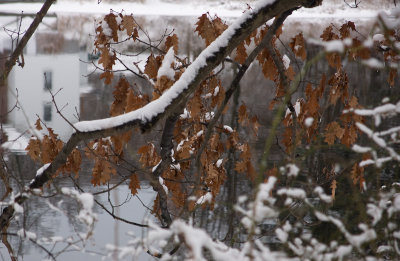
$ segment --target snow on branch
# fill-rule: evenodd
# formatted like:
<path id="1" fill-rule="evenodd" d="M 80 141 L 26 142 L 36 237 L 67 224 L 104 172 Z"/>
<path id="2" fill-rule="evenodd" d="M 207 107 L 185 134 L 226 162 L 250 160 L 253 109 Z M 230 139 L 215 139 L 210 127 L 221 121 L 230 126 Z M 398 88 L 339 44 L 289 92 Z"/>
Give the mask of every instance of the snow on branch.
<path id="1" fill-rule="evenodd" d="M 370 153 L 372 157 L 364 160 L 359 163 L 360 167 L 374 164 L 378 167 L 381 167 L 383 163 L 391 161 L 400 161 L 400 154 L 395 150 L 395 146 L 391 146 L 399 141 L 398 135 L 400 130 L 400 126 L 391 126 L 385 129 L 374 131 L 382 125 L 382 120 L 389 119 L 394 117 L 400 114 L 400 102 L 395 103 L 397 104 L 387 103 L 371 109 L 355 109 L 345 110 L 344 113 L 353 113 L 362 116 L 374 118 L 374 127 L 368 127 L 365 123 L 357 122 L 356 124 L 357 128 L 363 132 L 380 150 L 378 151 L 381 155 L 384 150 L 388 155 L 380 156 L 377 151 L 370 146 L 353 145 L 352 150 L 358 153 Z"/>
<path id="2" fill-rule="evenodd" d="M 229 260 L 272 260 L 276 261 L 283 260 L 288 260 L 287 256 L 283 253 L 278 251 L 274 252 L 262 244 L 260 240 L 254 240 L 257 247 L 252 253 L 247 253 L 250 251 L 249 244 L 245 243 L 241 249 L 230 247 L 222 242 L 213 240 L 212 237 L 203 230 L 186 223 L 182 220 L 175 220 L 169 229 L 162 229 L 153 225 L 153 230 L 149 232 L 149 234 L 145 244 L 149 247 L 150 252 L 158 253 L 159 249 L 154 248 L 154 246 L 165 246 L 165 242 L 171 242 L 172 237 L 175 244 L 182 243 L 187 247 L 188 251 L 184 251 L 185 260 L 193 260 L 198 261 L 209 260 L 210 255 L 206 254 L 208 251 L 213 260 L 218 260 L 222 261 Z M 171 260 L 170 256 L 166 254 L 162 256 L 164 260 Z"/>
<path id="3" fill-rule="evenodd" d="M 254 9 L 246 12 L 239 18 L 213 42 L 205 49 L 200 54 L 175 83 L 158 99 L 149 103 L 142 108 L 125 114 L 114 117 L 98 120 L 79 122 L 73 125 L 80 132 L 91 132 L 114 128 L 119 128 L 130 123 L 135 123 L 141 127 L 149 124 L 153 125 L 155 121 L 175 108 L 174 104 L 180 103 L 187 98 L 199 84 L 228 54 L 232 52 L 237 45 L 247 37 L 250 33 L 270 19 L 284 11 L 302 4 L 313 2 L 304 0 L 290 1 L 284 1 L 264 0 L 259 2 Z"/>
<path id="4" fill-rule="evenodd" d="M 93 227 L 94 223 L 96 219 L 96 214 L 93 213 L 94 198 L 92 194 L 88 193 L 80 193 L 77 191 L 69 188 L 63 187 L 60 191 L 65 195 L 67 195 L 77 200 L 81 206 L 81 208 L 77 217 L 80 221 L 84 223 L 90 227 Z"/>
<path id="5" fill-rule="evenodd" d="M 151 129 L 157 122 L 165 116 L 172 113 L 186 103 L 193 92 L 215 67 L 219 65 L 234 49 L 256 29 L 272 18 L 287 10 L 300 6 L 313 7 L 321 3 L 321 1 L 315 0 L 285 0 L 279 1 L 267 0 L 263 0 L 258 3 L 254 9 L 246 12 L 239 18 L 199 55 L 196 59 L 186 70 L 182 75 L 179 80 L 158 99 L 137 110 L 111 118 L 91 121 L 87 121 L 76 123 L 74 127 L 79 130 L 73 134 L 53 161 L 49 166 L 41 175 L 37 175 L 35 179 L 29 184 L 29 189 L 41 188 L 46 182 L 50 180 L 53 173 L 66 162 L 68 156 L 80 141 L 105 137 L 125 132 L 137 127 L 141 128 L 143 131 Z M 11 206 L 4 209 L 0 219 L 1 228 L 6 226 L 13 215 L 15 209 Z M 22 203 L 26 199 L 21 197 L 17 200 Z"/>

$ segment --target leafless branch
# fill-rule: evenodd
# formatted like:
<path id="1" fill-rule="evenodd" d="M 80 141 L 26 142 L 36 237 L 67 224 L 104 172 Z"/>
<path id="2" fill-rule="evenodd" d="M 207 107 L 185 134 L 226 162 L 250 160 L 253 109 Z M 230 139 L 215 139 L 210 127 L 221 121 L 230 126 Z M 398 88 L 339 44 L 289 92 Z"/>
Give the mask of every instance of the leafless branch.
<path id="1" fill-rule="evenodd" d="M 346 1 L 348 0 L 343 0 L 345 4 L 351 8 L 358 8 L 358 7 L 361 2 L 361 0 L 357 1 L 358 0 L 354 0 L 354 4 L 350 4 Z"/>
<path id="2" fill-rule="evenodd" d="M 125 219 L 115 215 L 112 211 L 108 210 L 105 206 L 98 201 L 99 200 L 94 199 L 95 203 L 98 205 L 106 212 L 115 219 L 131 225 L 133 225 L 141 227 L 148 227 L 148 225 L 138 223 L 131 221 Z M 73 178 L 72 181 L 73 181 L 75 186 L 82 192 L 84 192 L 84 190 L 80 187 L 78 183 L 77 184 Z"/>
<path id="3" fill-rule="evenodd" d="M 6 247 L 9 253 L 11 261 L 17 261 L 17 259 L 15 255 L 11 245 L 8 241 L 8 237 L 7 230 L 8 227 L 4 227 L 2 231 L 1 239 L 3 243 Z"/>
<path id="4" fill-rule="evenodd" d="M 52 102 L 54 105 L 56 109 L 56 111 L 64 121 L 68 123 L 73 129 L 77 130 L 73 124 L 62 114 L 62 110 L 69 104 L 64 105 L 61 109 L 59 108 L 56 101 L 55 102 L 55 97 L 61 90 L 62 92 L 62 88 L 60 88 L 54 95 L 53 93 L 49 86 L 46 85 L 46 87 L 51 96 L 52 100 Z M 47 78 L 46 73 L 44 73 L 45 81 L 46 82 L 47 82 Z"/>
<path id="5" fill-rule="evenodd" d="M 55 1 L 56 0 L 46 0 L 39 12 L 36 14 L 35 18 L 24 35 L 21 39 L 8 60 L 6 61 L 4 70 L 2 74 L 1 76 L 0 74 L 0 85 L 3 85 L 7 78 L 11 70 L 16 63 L 18 59 L 22 54 L 25 47 L 27 43 L 33 34 L 36 30 L 38 26 L 41 22 L 43 18 L 47 13 L 50 7 Z"/>

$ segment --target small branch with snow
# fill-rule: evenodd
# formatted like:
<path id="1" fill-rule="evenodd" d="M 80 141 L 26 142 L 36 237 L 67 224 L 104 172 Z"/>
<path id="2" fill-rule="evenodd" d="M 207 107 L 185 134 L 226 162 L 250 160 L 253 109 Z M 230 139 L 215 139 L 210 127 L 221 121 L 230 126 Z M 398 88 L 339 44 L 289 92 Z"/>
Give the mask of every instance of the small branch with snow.
<path id="1" fill-rule="evenodd" d="M 293 10 L 289 8 L 289 11 L 286 11 L 279 16 L 279 18 L 275 19 L 273 23 L 265 35 L 261 42 L 249 55 L 239 70 L 235 77 L 232 81 L 230 86 L 226 92 L 224 100 L 215 113 L 214 116 L 207 126 L 207 130 L 202 144 L 197 153 L 196 164 L 197 166 L 200 162 L 201 155 L 206 147 L 211 136 L 214 128 L 222 113 L 225 107 L 228 103 L 231 97 L 240 86 L 239 84 L 244 75 L 254 60 L 261 51 L 269 45 L 276 32 Z"/>

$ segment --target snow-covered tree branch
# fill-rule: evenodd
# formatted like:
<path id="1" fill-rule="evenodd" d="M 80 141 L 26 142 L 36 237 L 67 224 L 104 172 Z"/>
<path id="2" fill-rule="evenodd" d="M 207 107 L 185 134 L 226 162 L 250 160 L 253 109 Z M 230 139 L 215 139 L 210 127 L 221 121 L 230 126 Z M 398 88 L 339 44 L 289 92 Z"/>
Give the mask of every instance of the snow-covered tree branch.
<path id="1" fill-rule="evenodd" d="M 24 150 L 39 168 L 29 182 L 25 176 L 13 174 L 22 164 L 5 152 L 0 177 L 5 185 L 0 221 L 3 242 L 12 260 L 19 257 L 12 241 L 30 242 L 53 260 L 71 250 L 85 253 L 90 239 L 101 229 L 102 213 L 114 222 L 114 242 L 109 238 L 103 248 L 90 254 L 116 259 L 149 257 L 164 260 L 396 260 L 400 257 L 399 243 L 400 189 L 398 136 L 400 132 L 399 71 L 400 61 L 399 8 L 379 13 L 363 7 L 372 5 L 369 1 L 358 3 L 355 9 L 343 4 L 337 11 L 338 2 L 325 5 L 319 0 L 262 0 L 251 4 L 236 19 L 205 13 L 189 24 L 188 35 L 182 34 L 183 24 L 173 30 L 154 28 L 154 20 L 136 16 L 125 9 L 118 12 L 118 3 L 105 15 L 95 18 L 91 33 L 89 61 L 83 65 L 94 70 L 88 76 L 97 86 L 86 97 L 90 97 L 82 116 L 76 108 L 76 122 L 63 114 L 68 104 L 59 104 L 57 98 L 63 92 L 49 88 L 50 81 L 44 75 L 44 84 L 57 113 L 72 128 L 72 134 L 65 140 L 52 128 L 47 103 L 31 129 L 34 133 Z M 29 222 L 30 212 L 37 202 L 44 202 L 48 209 L 68 220 L 74 227 L 71 237 L 43 236 L 35 230 L 36 222 Z M 124 232 L 130 241 L 119 242 L 118 226 L 122 224 L 143 230 L 138 234 Z M 69 24 L 84 21 L 76 17 L 71 20 L 60 19 L 56 24 L 71 38 Z M 137 209 L 125 211 L 134 200 L 146 214 L 139 216 Z M 133 3 L 138 10 L 149 3 Z M 52 41 L 49 53 L 58 47 Z M 98 115 L 93 102 L 103 110 Z M 73 3 L 62 6 L 67 11 Z M 122 200 L 119 193 L 127 193 Z M 142 197 L 151 197 L 149 203 Z"/>

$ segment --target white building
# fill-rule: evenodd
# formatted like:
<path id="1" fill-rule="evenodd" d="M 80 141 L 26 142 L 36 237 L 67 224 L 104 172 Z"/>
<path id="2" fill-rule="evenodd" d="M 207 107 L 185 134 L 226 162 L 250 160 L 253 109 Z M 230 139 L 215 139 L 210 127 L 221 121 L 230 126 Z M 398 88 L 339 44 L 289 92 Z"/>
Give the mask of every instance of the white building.
<path id="1" fill-rule="evenodd" d="M 74 129 L 69 125 L 78 121 L 78 116 L 80 109 L 80 86 L 84 84 L 82 75 L 86 75 L 85 65 L 80 62 L 80 56 L 78 43 L 75 47 L 70 41 L 64 41 L 63 37 L 57 34 L 51 33 L 45 34 L 36 34 L 34 39 L 29 42 L 24 55 L 25 64 L 23 68 L 15 65 L 8 78 L 8 107 L 13 106 L 18 99 L 18 108 L 14 109 L 7 117 L 7 123 L 16 128 L 19 132 L 24 133 L 30 129 L 39 117 L 47 126 L 53 128 L 55 132 L 64 140 L 68 139 Z M 64 117 L 71 123 L 69 123 L 58 114 L 54 101 Z M 53 101 L 51 93 L 55 96 Z"/>

